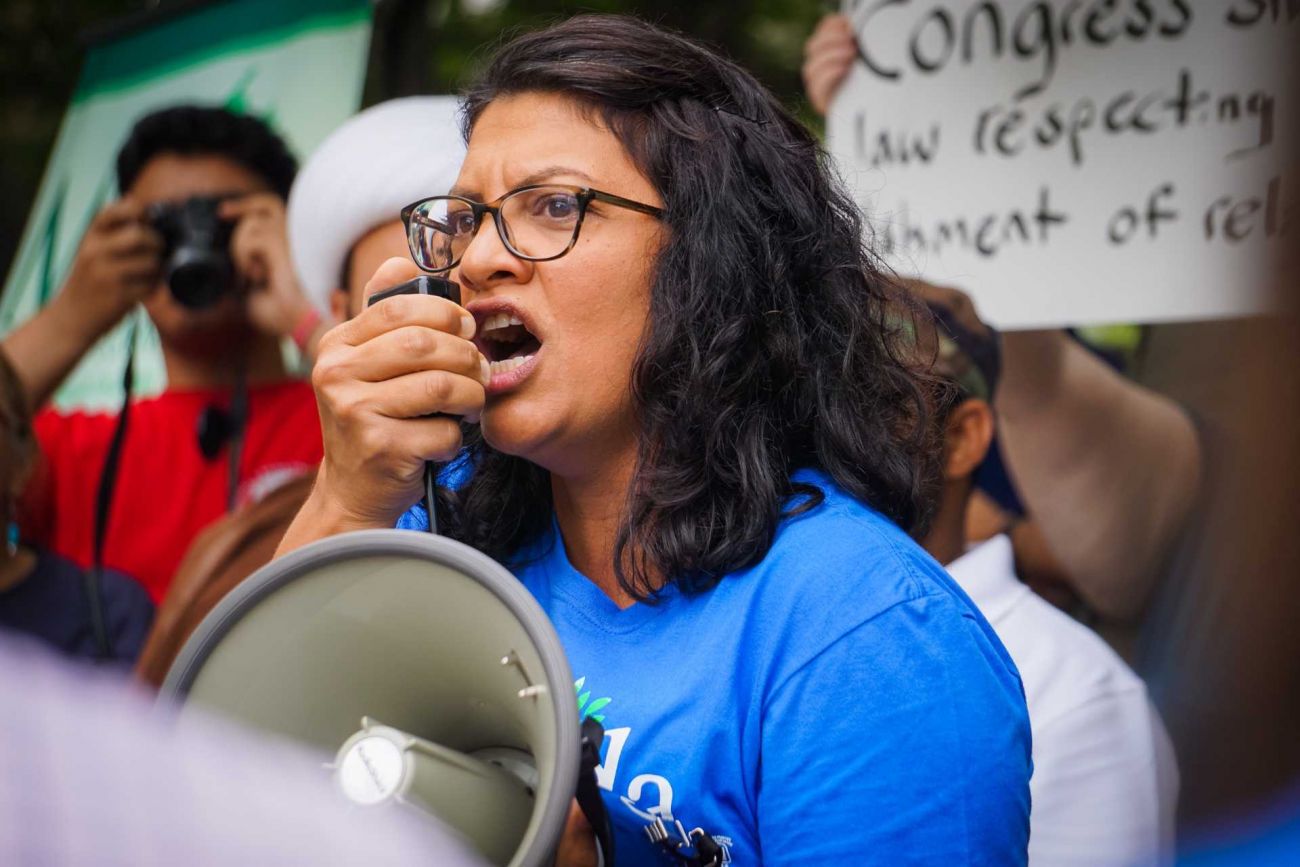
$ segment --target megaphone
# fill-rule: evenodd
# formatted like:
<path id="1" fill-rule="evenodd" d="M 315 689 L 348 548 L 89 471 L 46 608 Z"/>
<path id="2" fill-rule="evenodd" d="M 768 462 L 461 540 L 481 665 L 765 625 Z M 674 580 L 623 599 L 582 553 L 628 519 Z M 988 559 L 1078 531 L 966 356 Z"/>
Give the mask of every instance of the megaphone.
<path id="1" fill-rule="evenodd" d="M 479 552 L 445 537 L 399 530 L 371 530 L 338 535 L 308 545 L 260 569 L 231 592 L 202 622 L 184 646 L 163 683 L 162 694 L 180 702 L 178 726 L 201 710 L 314 747 L 333 757 L 332 770 L 343 793 L 358 804 L 403 804 L 432 813 L 496 865 L 535 867 L 550 863 L 577 788 L 580 758 L 579 722 L 570 671 L 558 635 L 532 596 L 506 569 Z"/>

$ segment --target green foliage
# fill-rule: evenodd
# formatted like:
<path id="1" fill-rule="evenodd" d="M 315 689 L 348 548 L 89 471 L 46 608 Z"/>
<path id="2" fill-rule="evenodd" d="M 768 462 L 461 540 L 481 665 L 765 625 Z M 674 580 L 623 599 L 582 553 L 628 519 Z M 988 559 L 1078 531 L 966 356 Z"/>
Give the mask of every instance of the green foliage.
<path id="1" fill-rule="evenodd" d="M 732 0 L 709 2 L 690 0 L 593 0 L 581 3 L 546 0 L 511 0 L 488 12 L 476 14 L 468 9 L 478 4 L 455 0 L 434 3 L 438 48 L 433 57 L 430 82 L 438 90 L 451 93 L 460 86 L 497 41 L 521 29 L 536 28 L 580 12 L 630 13 L 681 31 L 700 39 L 751 70 L 791 108 L 801 112 L 806 109 L 799 74 L 803 44 L 822 13 L 822 5 L 814 0 Z"/>
<path id="2" fill-rule="evenodd" d="M 60 122 L 80 70 L 82 46 L 77 37 L 82 29 L 142 9 L 140 0 L 5 0 L 0 3 L 0 80 L 3 84 L 3 95 L 0 99 L 0 200 L 6 203 L 0 211 L 0 275 L 6 272 L 24 226 Z"/>

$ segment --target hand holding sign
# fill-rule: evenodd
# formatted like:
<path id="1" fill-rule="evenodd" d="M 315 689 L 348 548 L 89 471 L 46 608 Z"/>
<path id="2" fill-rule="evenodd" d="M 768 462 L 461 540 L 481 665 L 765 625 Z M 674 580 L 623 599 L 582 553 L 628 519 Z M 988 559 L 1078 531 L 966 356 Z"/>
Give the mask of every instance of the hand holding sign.
<path id="1" fill-rule="evenodd" d="M 856 38 L 849 19 L 841 15 L 830 15 L 823 18 L 805 45 L 802 77 L 810 103 L 819 114 L 825 115 L 835 94 L 849 73 L 858 54 Z"/>

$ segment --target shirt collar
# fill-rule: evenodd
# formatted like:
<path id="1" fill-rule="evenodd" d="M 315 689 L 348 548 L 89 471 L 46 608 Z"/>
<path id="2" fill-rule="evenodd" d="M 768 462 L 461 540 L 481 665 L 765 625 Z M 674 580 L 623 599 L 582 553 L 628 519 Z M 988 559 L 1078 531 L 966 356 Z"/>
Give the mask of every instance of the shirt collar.
<path id="1" fill-rule="evenodd" d="M 1031 591 L 1016 577 L 1014 563 L 1014 554 L 1010 537 L 1005 534 L 1000 534 L 970 548 L 961 556 L 947 565 L 946 570 L 972 600 L 990 623 L 995 624 L 1012 609 L 1018 600 Z"/>

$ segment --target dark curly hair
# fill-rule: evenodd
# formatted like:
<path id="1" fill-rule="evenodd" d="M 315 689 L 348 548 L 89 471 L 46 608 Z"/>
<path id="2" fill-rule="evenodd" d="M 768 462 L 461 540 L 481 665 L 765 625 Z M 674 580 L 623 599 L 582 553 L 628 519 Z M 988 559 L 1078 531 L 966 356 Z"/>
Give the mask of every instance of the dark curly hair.
<path id="1" fill-rule="evenodd" d="M 223 156 L 257 174 L 282 198 L 287 198 L 297 170 L 297 162 L 282 139 L 264 121 L 217 107 L 182 105 L 155 111 L 137 121 L 117 157 L 116 166 L 119 191 L 125 192 L 131 187 L 147 163 L 161 153 Z"/>
<path id="2" fill-rule="evenodd" d="M 933 509 L 938 451 L 926 420 L 931 395 L 910 348 L 909 302 L 901 301 L 864 243 L 860 213 L 834 176 L 819 142 L 745 70 L 683 36 L 624 16 L 586 15 L 517 38 L 498 50 L 482 78 L 465 96 L 465 137 L 493 99 L 514 93 L 548 92 L 571 98 L 614 133 L 663 198 L 668 239 L 658 257 L 647 325 L 634 363 L 632 397 L 639 424 L 638 458 L 613 565 L 622 587 L 636 598 L 649 599 L 659 575 L 689 592 L 708 590 L 724 576 L 764 558 L 781 517 L 807 510 L 822 501 L 821 490 L 791 481 L 794 470 L 820 468 L 851 495 L 873 506 L 909 532 L 923 531 Z M 515 551 L 551 526 L 550 478 L 543 468 L 491 449 L 473 426 L 465 438 L 473 472 L 465 487 L 442 502 L 452 535 L 508 564 Z"/>

